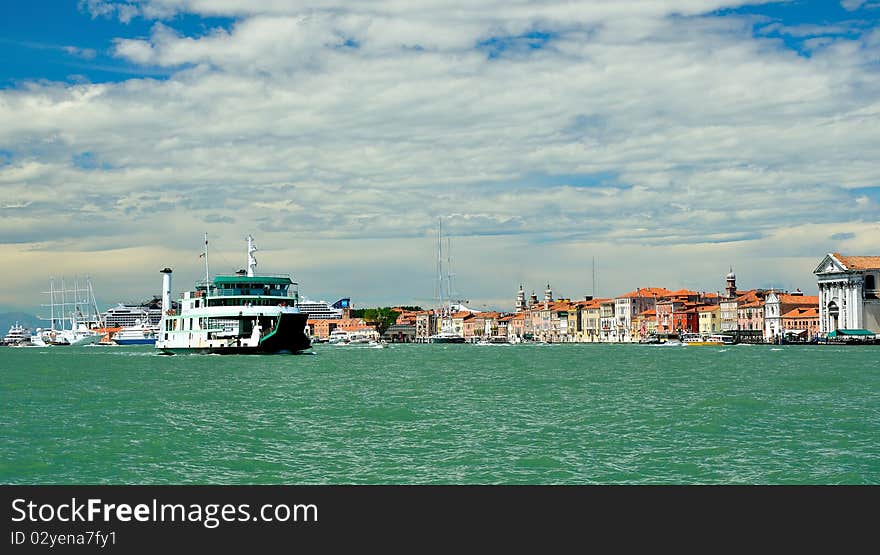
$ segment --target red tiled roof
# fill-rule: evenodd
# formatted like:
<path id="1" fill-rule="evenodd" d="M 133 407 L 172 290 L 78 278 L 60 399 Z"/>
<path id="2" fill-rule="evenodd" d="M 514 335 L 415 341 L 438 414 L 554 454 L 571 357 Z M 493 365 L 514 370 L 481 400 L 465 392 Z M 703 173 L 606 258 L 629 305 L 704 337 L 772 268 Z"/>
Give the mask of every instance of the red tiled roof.
<path id="1" fill-rule="evenodd" d="M 670 291 L 664 288 L 647 287 L 645 288 L 640 288 L 627 293 L 616 298 L 631 298 L 640 297 L 644 298 L 651 297 L 659 297 L 669 295 Z"/>
<path id="2" fill-rule="evenodd" d="M 811 305 L 819 306 L 819 296 L 814 296 L 794 295 L 788 294 L 779 294 L 780 304 L 801 305 Z"/>
<path id="3" fill-rule="evenodd" d="M 668 293 L 668 296 L 697 296 L 701 294 L 695 291 L 691 291 L 686 289 L 681 289 L 676 291 Z"/>
<path id="4" fill-rule="evenodd" d="M 475 314 L 476 317 L 481 318 L 496 318 L 500 317 L 498 312 L 489 311 L 487 312 L 480 312 Z"/>
<path id="5" fill-rule="evenodd" d="M 838 253 L 833 253 L 833 256 L 845 265 L 848 269 L 865 270 L 871 270 L 880 269 L 880 256 L 845 256 Z"/>
<path id="6" fill-rule="evenodd" d="M 819 308 L 806 308 L 800 307 L 792 310 L 782 315 L 783 318 L 818 318 L 819 314 Z"/>

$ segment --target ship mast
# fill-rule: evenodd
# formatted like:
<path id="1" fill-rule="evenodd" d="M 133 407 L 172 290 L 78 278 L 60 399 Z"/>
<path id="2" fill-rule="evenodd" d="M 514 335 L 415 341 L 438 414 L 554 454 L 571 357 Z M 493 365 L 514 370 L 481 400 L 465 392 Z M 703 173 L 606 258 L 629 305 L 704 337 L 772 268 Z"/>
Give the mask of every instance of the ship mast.
<path id="1" fill-rule="evenodd" d="M 255 269 L 257 265 L 257 261 L 253 254 L 258 250 L 255 246 L 253 237 L 249 234 L 247 238 L 248 250 L 248 262 L 247 277 L 255 277 Z"/>
<path id="2" fill-rule="evenodd" d="M 205 284 L 205 297 L 207 298 L 209 291 L 209 285 L 210 279 L 209 274 L 208 251 L 208 235 L 205 231 L 204 251 L 205 267 L 205 277 L 206 275 Z"/>
<path id="3" fill-rule="evenodd" d="M 438 331 L 442 331 L 442 327 L 444 314 L 443 297 L 443 283 L 442 260 L 442 216 L 438 220 L 438 259 L 437 263 L 438 273 L 438 300 L 439 298 L 438 315 L 440 318 L 440 326 Z"/>

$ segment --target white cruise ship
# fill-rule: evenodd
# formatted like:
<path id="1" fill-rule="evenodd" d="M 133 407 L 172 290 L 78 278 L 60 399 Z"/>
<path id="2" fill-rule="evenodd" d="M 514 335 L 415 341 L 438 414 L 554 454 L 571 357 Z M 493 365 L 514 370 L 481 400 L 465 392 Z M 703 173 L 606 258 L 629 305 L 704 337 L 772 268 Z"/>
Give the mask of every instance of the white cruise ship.
<path id="1" fill-rule="evenodd" d="M 309 319 L 342 319 L 344 314 L 344 309 L 348 309 L 351 305 L 350 298 L 342 298 L 331 305 L 325 301 L 314 301 L 307 299 L 301 299 L 298 306 L 302 312 L 307 313 Z"/>
<path id="2" fill-rule="evenodd" d="M 293 353 L 307 349 L 312 345 L 306 332 L 307 316 L 298 306 L 297 284 L 286 274 L 258 275 L 255 271 L 257 262 L 253 255 L 257 250 L 250 235 L 248 241 L 248 268 L 233 275 L 219 275 L 210 280 L 207 264 L 207 236 L 205 243 L 206 280 L 196 284 L 195 290 L 185 292 L 180 301 L 180 308 L 164 310 L 155 346 L 166 354 L 193 352 L 219 354 L 248 354 Z M 171 268 L 162 269 L 163 278 L 162 301 L 164 307 L 171 307 Z"/>
<path id="3" fill-rule="evenodd" d="M 128 304 L 120 303 L 116 306 L 109 309 L 103 314 L 103 322 L 106 327 L 117 327 L 130 328 L 144 325 L 150 327 L 157 327 L 162 317 L 161 298 L 155 298 L 150 301 L 139 304 Z"/>

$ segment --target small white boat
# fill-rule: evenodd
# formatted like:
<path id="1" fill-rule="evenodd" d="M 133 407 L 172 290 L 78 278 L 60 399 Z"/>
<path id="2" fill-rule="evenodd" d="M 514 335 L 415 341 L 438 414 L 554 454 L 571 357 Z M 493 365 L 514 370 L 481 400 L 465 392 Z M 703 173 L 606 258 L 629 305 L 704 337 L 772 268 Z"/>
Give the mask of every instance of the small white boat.
<path id="1" fill-rule="evenodd" d="M 141 324 L 133 327 L 124 327 L 119 331 L 114 334 L 112 340 L 118 345 L 155 345 L 156 341 L 157 330 L 145 325 Z"/>
<path id="2" fill-rule="evenodd" d="M 6 336 L 2 339 L 2 343 L 7 346 L 14 347 L 25 346 L 31 344 L 31 336 L 28 329 L 16 322 L 13 326 L 11 326 Z"/>

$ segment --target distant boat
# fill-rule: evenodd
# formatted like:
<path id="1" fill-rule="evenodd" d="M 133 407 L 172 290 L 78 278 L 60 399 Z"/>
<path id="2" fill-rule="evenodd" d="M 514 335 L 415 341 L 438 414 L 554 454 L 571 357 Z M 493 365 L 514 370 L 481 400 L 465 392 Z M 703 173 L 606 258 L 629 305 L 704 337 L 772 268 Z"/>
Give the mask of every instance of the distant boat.
<path id="1" fill-rule="evenodd" d="M 68 288 L 62 278 L 60 289 L 56 289 L 54 279 L 50 279 L 50 290 L 44 293 L 49 295 L 50 300 L 49 304 L 43 306 L 50 308 L 50 318 L 42 318 L 50 321 L 50 329 L 40 329 L 32 342 L 38 345 L 65 346 L 79 346 L 98 343 L 103 335 L 96 330 L 103 325 L 98 309 L 90 279 L 86 278 L 84 287 L 80 287 L 79 281 L 75 279 L 73 288 Z"/>
<path id="2" fill-rule="evenodd" d="M 0 343 L 7 346 L 14 347 L 30 345 L 31 341 L 31 336 L 29 330 L 17 322 L 11 326 L 7 334 Z"/>
<path id="3" fill-rule="evenodd" d="M 721 345 L 724 343 L 720 340 L 714 341 L 697 333 L 684 333 L 681 338 L 682 343 L 689 346 L 706 346 Z"/>
<path id="4" fill-rule="evenodd" d="M 439 330 L 437 334 L 430 335 L 428 339 L 430 343 L 438 343 L 445 344 L 454 343 L 456 344 L 465 343 L 465 338 L 453 330 L 451 298 L 444 304 L 443 294 L 444 280 L 442 261 L 442 217 L 438 225 L 438 258 L 437 262 L 438 276 L 438 304 Z M 447 274 L 446 279 L 448 289 L 452 289 L 449 284 L 450 278 Z M 451 291 L 448 290 L 448 296 L 451 296 Z"/>
<path id="5" fill-rule="evenodd" d="M 155 345 L 156 341 L 157 330 L 151 327 L 142 324 L 142 325 L 130 327 L 123 327 L 112 336 L 112 341 L 118 345 Z"/>
<path id="6" fill-rule="evenodd" d="M 350 330 L 350 331 L 337 329 L 330 333 L 329 343 L 335 345 L 375 345 L 380 343 L 380 336 L 377 330 L 370 329 Z"/>

